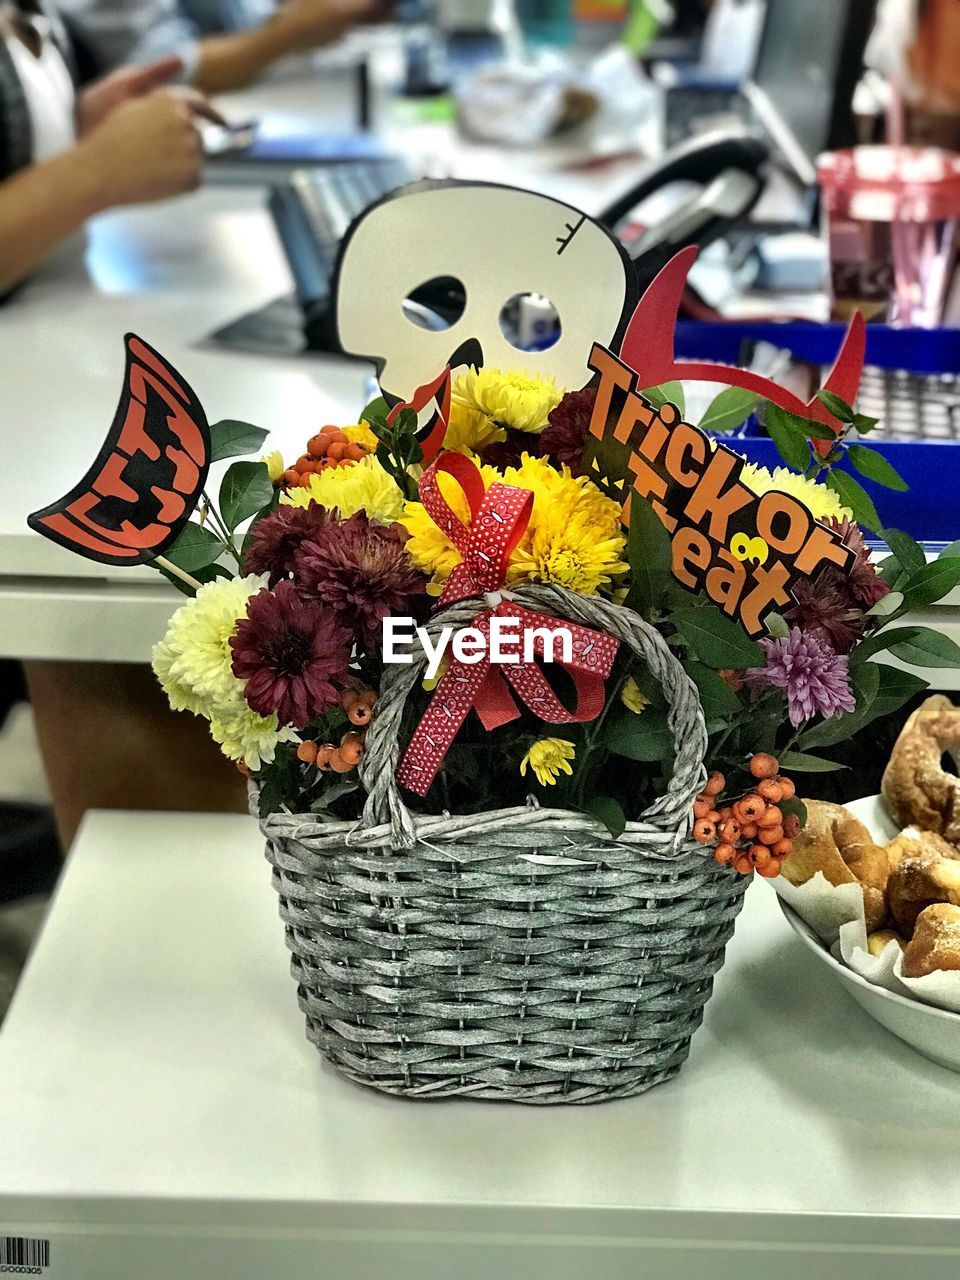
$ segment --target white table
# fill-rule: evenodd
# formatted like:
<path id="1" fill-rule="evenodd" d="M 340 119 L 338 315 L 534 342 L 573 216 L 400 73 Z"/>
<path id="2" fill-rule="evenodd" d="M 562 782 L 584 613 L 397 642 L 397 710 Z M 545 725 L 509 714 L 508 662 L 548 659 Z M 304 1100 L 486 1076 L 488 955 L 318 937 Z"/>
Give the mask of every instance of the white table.
<path id="1" fill-rule="evenodd" d="M 0 1040 L 0 1234 L 51 1239 L 50 1280 L 313 1280 L 460 1280 L 571 1280 L 588 1275 L 604 1280 L 810 1280 L 956 1280 L 960 1260 L 960 1078 L 920 1057 L 861 1013 L 792 935 L 766 883 L 753 885 L 688 1063 L 676 1079 L 636 1099 L 585 1108 L 532 1108 L 475 1102 L 412 1103 L 381 1097 L 345 1082 L 307 1045 L 258 830 L 243 817 L 98 813 L 88 817 Z"/>

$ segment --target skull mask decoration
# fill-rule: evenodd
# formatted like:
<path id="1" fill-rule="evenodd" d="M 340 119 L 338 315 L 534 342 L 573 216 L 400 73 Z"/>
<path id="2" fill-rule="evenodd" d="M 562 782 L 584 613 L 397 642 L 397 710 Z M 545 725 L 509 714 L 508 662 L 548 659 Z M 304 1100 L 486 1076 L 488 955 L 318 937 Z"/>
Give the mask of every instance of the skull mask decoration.
<path id="1" fill-rule="evenodd" d="M 346 352 L 376 361 L 382 391 L 390 400 L 404 400 L 448 366 L 479 365 L 504 369 L 524 368 L 532 374 L 553 377 L 564 389 L 580 389 L 592 375 L 586 364 L 594 341 L 615 347 L 637 300 L 633 268 L 622 247 L 608 231 L 572 207 L 548 197 L 509 187 L 467 182 L 426 182 L 405 188 L 370 208 L 355 222 L 342 243 L 336 276 L 336 313 L 340 343 Z M 560 335 L 551 347 L 540 351 L 520 351 L 501 332 L 501 312 L 510 298 L 533 293 L 549 299 L 559 316 Z M 460 315 L 447 327 L 432 332 L 411 319 L 403 305 L 421 286 L 444 278 L 460 282 L 466 300 Z"/>

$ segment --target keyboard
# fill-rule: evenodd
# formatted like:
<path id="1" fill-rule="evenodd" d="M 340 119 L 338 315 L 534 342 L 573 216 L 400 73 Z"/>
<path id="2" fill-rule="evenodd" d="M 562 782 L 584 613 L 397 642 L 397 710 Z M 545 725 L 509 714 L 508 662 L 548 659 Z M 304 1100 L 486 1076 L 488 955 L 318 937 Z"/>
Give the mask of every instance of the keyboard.
<path id="1" fill-rule="evenodd" d="M 910 441 L 950 441 L 960 439 L 960 374 L 918 374 L 868 365 L 864 370 L 857 406 L 858 410 L 879 420 L 871 435 L 871 439 Z"/>
<path id="2" fill-rule="evenodd" d="M 286 182 L 271 189 L 269 208 L 294 278 L 297 298 L 303 310 L 308 347 L 327 351 L 334 343 L 330 305 L 330 284 L 339 245 L 351 223 L 368 207 L 394 190 L 414 180 L 414 175 L 400 157 L 385 157 L 376 160 L 348 162 L 323 168 L 295 171 Z"/>

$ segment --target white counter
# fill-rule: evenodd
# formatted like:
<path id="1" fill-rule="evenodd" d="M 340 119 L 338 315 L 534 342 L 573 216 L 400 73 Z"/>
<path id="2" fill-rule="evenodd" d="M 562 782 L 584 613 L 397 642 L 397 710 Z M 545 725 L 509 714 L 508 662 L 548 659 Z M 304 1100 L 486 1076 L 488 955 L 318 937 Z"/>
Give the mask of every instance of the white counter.
<path id="1" fill-rule="evenodd" d="M 604 1280 L 760 1280 L 955 1280 L 960 1268 L 960 1078 L 920 1057 L 869 1019 L 823 971 L 787 928 L 768 884 L 753 884 L 689 1060 L 676 1079 L 635 1099 L 584 1108 L 535 1108 L 464 1101 L 406 1103 L 362 1090 L 340 1079 L 307 1043 L 258 829 L 245 817 L 101 813 L 89 815 L 0 1039 L 0 1234 L 52 1240 L 48 1280 L 297 1280 L 322 1276 L 337 1280 L 571 1280 L 588 1275 Z"/>

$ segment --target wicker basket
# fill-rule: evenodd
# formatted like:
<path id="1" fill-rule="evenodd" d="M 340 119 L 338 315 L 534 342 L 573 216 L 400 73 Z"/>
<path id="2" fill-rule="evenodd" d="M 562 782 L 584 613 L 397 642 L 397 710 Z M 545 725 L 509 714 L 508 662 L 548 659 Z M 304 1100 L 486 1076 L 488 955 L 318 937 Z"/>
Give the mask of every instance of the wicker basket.
<path id="1" fill-rule="evenodd" d="M 420 666 L 391 666 L 380 695 L 361 771 L 369 796 L 361 823 L 319 821 L 310 815 L 272 814 L 262 821 L 309 1038 L 346 1077 L 381 1091 L 412 1098 L 471 1097 L 531 1103 L 590 1103 L 639 1093 L 673 1076 L 686 1058 L 749 880 L 719 865 L 687 835 L 693 798 L 702 786 L 706 732 L 696 690 L 657 631 L 625 608 L 555 588 L 528 586 L 510 593 L 522 605 L 604 629 L 626 643 L 644 660 L 665 691 L 676 748 L 675 770 L 667 792 L 616 841 L 596 822 L 573 812 L 527 806 L 468 816 L 412 816 L 394 781 L 402 706 L 420 677 Z M 467 600 L 437 616 L 429 629 L 467 625 L 484 603 Z"/>

